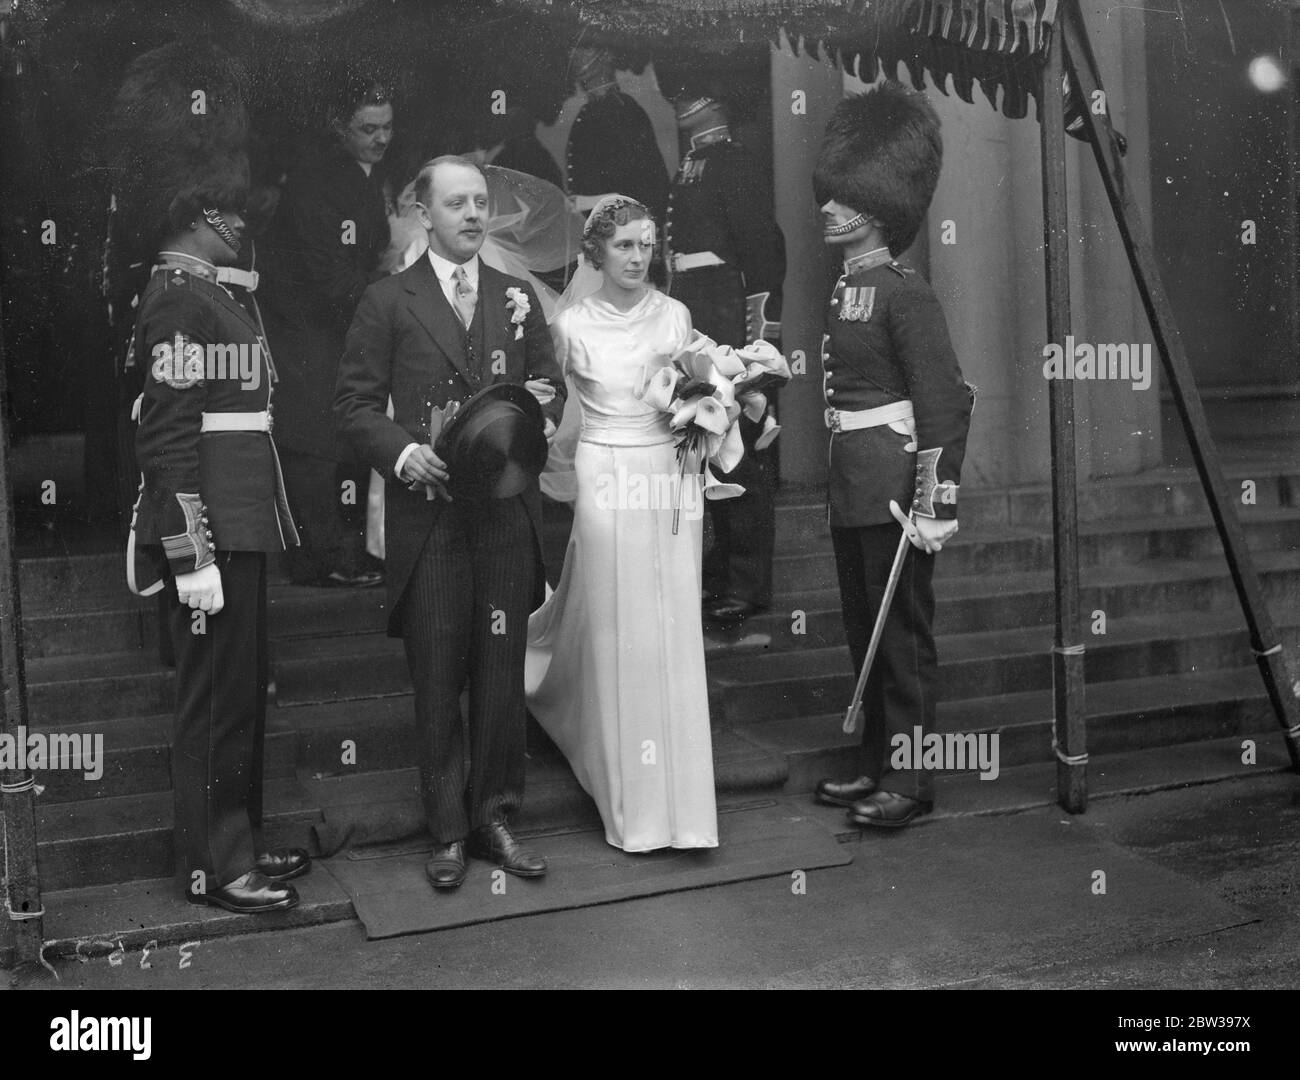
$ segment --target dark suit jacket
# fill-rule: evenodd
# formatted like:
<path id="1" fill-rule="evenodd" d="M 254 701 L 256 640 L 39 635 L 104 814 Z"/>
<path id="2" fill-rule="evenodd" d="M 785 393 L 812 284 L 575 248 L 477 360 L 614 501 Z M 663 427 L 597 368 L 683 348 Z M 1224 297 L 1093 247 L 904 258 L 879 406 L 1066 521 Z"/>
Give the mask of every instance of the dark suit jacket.
<path id="1" fill-rule="evenodd" d="M 318 158 L 307 158 L 291 175 L 265 243 L 260 247 L 262 280 L 258 295 L 280 377 L 277 437 L 282 447 L 324 458 L 351 459 L 340 446 L 331 407 L 344 338 L 364 289 L 378 277 L 378 263 L 390 240 L 384 188 L 386 176 L 383 162 L 375 164 L 368 177 L 352 157 L 335 146 Z"/>
<path id="2" fill-rule="evenodd" d="M 410 443 L 429 443 L 430 408 L 468 397 L 490 383 L 548 379 L 557 395 L 542 411 L 558 426 L 566 387 L 555 358 L 551 338 L 535 294 L 527 282 L 505 275 L 480 262 L 478 299 L 472 331 L 481 332 L 483 345 L 477 366 L 470 360 L 466 332 L 444 294 L 426 254 L 405 271 L 374 283 L 365 291 L 348 332 L 340 366 L 334 406 L 341 432 L 361 459 L 386 478 L 385 533 L 390 636 L 401 636 L 398 606 L 435 516 L 448 505 L 440 499 L 428 500 L 423 489 L 413 492 L 393 474 L 398 457 Z M 521 288 L 527 296 L 530 308 L 519 339 L 507 305 L 506 289 Z M 535 484 L 525 495 L 540 548 L 540 494 Z M 393 419 L 385 414 L 390 395 L 394 406 Z"/>

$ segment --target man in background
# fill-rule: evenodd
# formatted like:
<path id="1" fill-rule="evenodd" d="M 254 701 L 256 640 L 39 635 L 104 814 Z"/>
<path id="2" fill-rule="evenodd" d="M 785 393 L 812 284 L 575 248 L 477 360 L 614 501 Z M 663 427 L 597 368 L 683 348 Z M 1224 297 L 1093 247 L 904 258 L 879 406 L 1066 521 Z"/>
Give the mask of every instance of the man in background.
<path id="1" fill-rule="evenodd" d="M 392 196 L 385 160 L 393 135 L 393 108 L 388 90 L 368 75 L 349 75 L 332 109 L 330 145 L 291 171 L 267 241 L 265 287 L 261 293 L 268 334 L 281 379 L 277 394 L 276 439 L 281 448 L 286 487 L 302 538 L 302 548 L 286 557 L 289 576 L 293 584 L 367 588 L 382 583 L 382 574 L 365 550 L 364 513 L 370 473 L 339 436 L 331 405 L 346 333 L 363 291 L 380 276 L 379 261 L 389 242 L 388 214 Z"/>

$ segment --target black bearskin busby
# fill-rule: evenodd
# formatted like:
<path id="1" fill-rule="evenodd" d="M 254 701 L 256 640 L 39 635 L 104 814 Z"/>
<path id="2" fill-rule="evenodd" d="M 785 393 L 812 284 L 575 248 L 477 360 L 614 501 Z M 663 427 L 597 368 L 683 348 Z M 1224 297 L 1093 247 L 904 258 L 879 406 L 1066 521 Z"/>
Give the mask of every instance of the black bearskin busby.
<path id="1" fill-rule="evenodd" d="M 235 60 L 217 46 L 203 42 L 174 42 L 138 56 L 128 67 L 116 96 L 108 132 L 107 155 L 123 231 L 135 258 L 149 258 L 165 236 L 183 229 L 206 209 L 242 210 L 248 193 L 249 167 L 247 152 L 249 125 L 243 89 L 245 75 Z"/>
<path id="2" fill-rule="evenodd" d="M 766 54 L 757 58 L 746 56 L 728 59 L 676 52 L 658 55 L 654 58 L 656 78 L 661 92 L 668 101 L 675 103 L 706 98 L 721 103 L 728 120 L 736 125 L 752 122 L 767 105 L 770 85 Z"/>
<path id="3" fill-rule="evenodd" d="M 943 159 L 939 118 L 926 96 L 890 80 L 868 92 L 841 100 L 831 117 L 813 175 L 814 192 L 819 204 L 833 200 L 882 222 L 884 239 L 895 258 L 908 248 L 914 240 L 935 191 Z"/>

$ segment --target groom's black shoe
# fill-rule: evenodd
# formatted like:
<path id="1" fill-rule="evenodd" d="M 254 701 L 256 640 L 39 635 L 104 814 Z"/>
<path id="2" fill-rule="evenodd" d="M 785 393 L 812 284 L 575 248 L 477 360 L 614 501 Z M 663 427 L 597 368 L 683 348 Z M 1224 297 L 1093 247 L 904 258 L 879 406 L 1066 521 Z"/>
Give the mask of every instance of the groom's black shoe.
<path id="1" fill-rule="evenodd" d="M 846 807 L 852 807 L 854 803 L 867 798 L 876 792 L 877 783 L 872 777 L 860 776 L 853 780 L 841 782 L 826 779 L 818 782 L 815 789 L 815 801 L 825 804 Z"/>
<path id="2" fill-rule="evenodd" d="M 495 823 L 475 828 L 470 835 L 468 848 L 471 856 L 495 863 L 508 872 L 523 877 L 536 877 L 545 874 L 548 866 L 544 858 L 521 847 L 512 835 L 504 823 Z"/>
<path id="3" fill-rule="evenodd" d="M 435 843 L 426 867 L 426 876 L 434 888 L 444 889 L 458 887 L 465 881 L 467 871 L 465 843 L 462 839 L 445 844 Z"/>

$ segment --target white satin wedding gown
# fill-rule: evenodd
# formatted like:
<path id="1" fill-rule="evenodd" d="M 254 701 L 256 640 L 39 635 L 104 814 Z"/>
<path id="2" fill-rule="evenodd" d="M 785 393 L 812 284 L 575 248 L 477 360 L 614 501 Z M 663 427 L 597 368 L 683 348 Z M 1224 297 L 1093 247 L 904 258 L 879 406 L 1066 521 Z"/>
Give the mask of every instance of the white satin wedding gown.
<path id="1" fill-rule="evenodd" d="M 690 316 L 683 304 L 652 290 L 626 314 L 594 295 L 563 311 L 551 325 L 558 360 L 570 377 L 583 417 L 574 459 L 577 487 L 573 527 L 558 588 L 530 618 L 525 678 L 529 709 L 569 760 L 577 779 L 597 804 L 609 843 L 630 852 L 717 846 L 717 820 L 701 618 L 702 493 L 699 476 L 689 475 L 682 493 L 679 532 L 673 535 L 673 493 L 679 466 L 666 416 L 636 398 L 638 379 L 668 363 L 691 337 Z"/>

